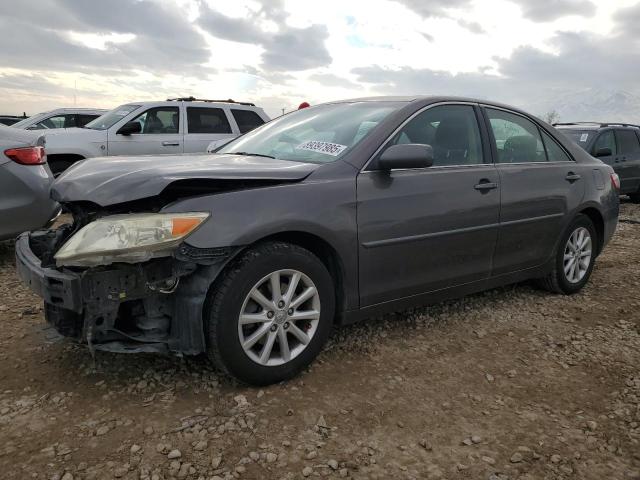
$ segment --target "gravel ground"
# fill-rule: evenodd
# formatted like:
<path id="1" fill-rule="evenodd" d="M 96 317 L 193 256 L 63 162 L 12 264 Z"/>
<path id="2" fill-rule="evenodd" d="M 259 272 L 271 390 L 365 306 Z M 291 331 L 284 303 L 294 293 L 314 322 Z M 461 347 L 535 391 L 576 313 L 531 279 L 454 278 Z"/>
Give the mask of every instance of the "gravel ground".
<path id="1" fill-rule="evenodd" d="M 178 478 L 199 479 L 341 477 L 368 479 L 409 478 L 478 479 L 640 479 L 640 205 L 623 204 L 619 231 L 597 263 L 591 282 L 581 294 L 571 297 L 551 295 L 521 284 L 337 330 L 322 355 L 307 372 L 290 382 L 262 389 L 239 386 L 211 369 L 204 359 L 119 355 L 98 352 L 95 366 L 86 348 L 54 339 L 44 325 L 41 303 L 16 279 L 12 245 L 0 245 L 0 283 L 4 291 L 0 307 L 0 477 L 4 479 L 151 479 Z"/>

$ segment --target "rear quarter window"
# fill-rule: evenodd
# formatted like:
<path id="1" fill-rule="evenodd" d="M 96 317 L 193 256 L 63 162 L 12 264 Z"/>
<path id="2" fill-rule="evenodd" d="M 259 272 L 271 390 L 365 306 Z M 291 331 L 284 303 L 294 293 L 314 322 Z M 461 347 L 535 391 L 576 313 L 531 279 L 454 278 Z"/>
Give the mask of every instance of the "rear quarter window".
<path id="1" fill-rule="evenodd" d="M 232 114 L 235 120 L 238 125 L 240 133 L 245 133 L 252 130 L 265 123 L 263 119 L 255 112 L 250 110 L 231 109 Z"/>

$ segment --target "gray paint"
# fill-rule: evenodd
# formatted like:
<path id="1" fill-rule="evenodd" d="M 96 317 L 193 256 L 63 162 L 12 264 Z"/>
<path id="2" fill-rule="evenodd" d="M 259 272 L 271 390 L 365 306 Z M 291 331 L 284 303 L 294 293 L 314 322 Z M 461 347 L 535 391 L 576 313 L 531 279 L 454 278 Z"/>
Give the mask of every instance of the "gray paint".
<path id="1" fill-rule="evenodd" d="M 193 154 L 189 155 L 139 156 L 108 158 L 97 157 L 79 162 L 59 177 L 52 188 L 52 197 L 61 202 L 76 201 L 89 201 L 104 206 L 156 196 L 174 181 L 189 179 L 299 180 L 305 177 L 317 167 L 314 165 L 267 158 L 231 155 Z"/>
<path id="2" fill-rule="evenodd" d="M 211 155 L 98 159 L 79 163 L 56 181 L 52 195 L 64 202 L 90 201 L 106 206 L 157 195 L 177 179 L 260 179 L 287 180 L 281 184 L 181 198 L 164 207 L 165 212 L 208 211 L 212 216 L 184 242 L 191 247 L 205 249 L 226 248 L 235 255 L 252 244 L 275 234 L 291 238 L 300 233 L 316 237 L 336 251 L 341 275 L 337 283 L 345 297 L 338 316 L 347 322 L 366 316 L 449 298 L 504 284 L 545 275 L 551 267 L 550 258 L 563 231 L 576 214 L 587 209 L 603 220 L 603 246 L 611 239 L 617 223 L 619 199 L 608 178 L 613 169 L 596 160 L 544 122 L 516 110 L 496 105 L 525 115 L 557 140 L 576 161 L 551 163 L 493 164 L 496 154 L 485 124 L 480 122 L 486 164 L 377 172 L 374 156 L 400 124 L 422 109 L 443 102 L 472 104 L 480 116 L 485 102 L 447 97 L 428 97 L 411 100 L 376 126 L 366 138 L 335 163 L 315 165 L 253 157 Z M 497 184 L 495 189 L 480 192 L 475 186 L 482 180 Z M 570 182 L 565 178 L 570 174 L 579 174 L 579 180 Z M 220 271 L 216 270 L 208 280 L 213 282 Z"/>
<path id="3" fill-rule="evenodd" d="M 41 133 L 28 131 L 1 126 L 0 131 L 0 240 L 11 238 L 24 231 L 42 227 L 49 221 L 59 208 L 56 202 L 49 198 L 49 190 L 53 178 L 47 165 L 21 165 L 4 156 L 4 152 L 8 149 L 42 144 Z"/>

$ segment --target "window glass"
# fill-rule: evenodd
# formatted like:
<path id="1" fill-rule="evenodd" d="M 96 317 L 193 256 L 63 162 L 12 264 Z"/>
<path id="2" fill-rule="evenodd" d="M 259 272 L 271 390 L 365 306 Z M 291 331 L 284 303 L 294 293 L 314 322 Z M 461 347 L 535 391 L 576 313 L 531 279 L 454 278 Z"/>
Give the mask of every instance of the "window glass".
<path id="1" fill-rule="evenodd" d="M 219 108 L 191 107 L 187 107 L 188 133 L 216 133 L 221 134 L 228 133 L 232 133 L 231 127 L 228 121 L 224 110 Z"/>
<path id="2" fill-rule="evenodd" d="M 179 107 L 158 107 L 147 110 L 133 120 L 141 124 L 141 134 L 174 134 L 179 132 Z"/>
<path id="3" fill-rule="evenodd" d="M 542 142 L 538 128 L 533 122 L 521 116 L 500 110 L 490 109 L 486 109 L 495 140 L 498 154 L 498 162 L 503 163 L 547 162 L 544 146 Z"/>
<path id="4" fill-rule="evenodd" d="M 391 144 L 401 144 L 410 143 L 431 145 L 434 152 L 434 166 L 477 164 L 484 163 L 480 133 L 473 107 L 466 105 L 444 105 L 428 109 L 418 115 L 409 122 L 391 139 Z"/>
<path id="5" fill-rule="evenodd" d="M 373 101 L 354 102 L 320 105 L 295 111 L 277 118 L 226 144 L 215 152 L 220 154 L 246 152 L 251 154 L 274 157 L 279 159 L 313 163 L 323 163 L 332 162 L 346 155 L 360 142 L 364 139 L 389 115 L 405 105 L 405 102 Z"/>
<path id="6" fill-rule="evenodd" d="M 58 115 L 46 118 L 33 125 L 30 129 L 48 129 L 67 128 L 71 128 L 76 126 L 75 115 L 71 114 L 67 114 L 65 115 Z"/>
<path id="7" fill-rule="evenodd" d="M 593 151 L 594 155 L 598 151 L 605 148 L 610 148 L 612 155 L 616 155 L 617 153 L 616 143 L 613 130 L 609 130 L 600 134 L 600 136 L 596 140 L 594 144 Z"/>
<path id="8" fill-rule="evenodd" d="M 77 126 L 80 127 L 86 126 L 85 125 L 100 116 L 96 114 L 80 114 L 78 115 L 77 116 Z"/>
<path id="9" fill-rule="evenodd" d="M 542 135 L 547 154 L 548 160 L 552 162 L 573 161 L 568 155 L 549 134 L 542 130 L 541 131 Z"/>
<path id="10" fill-rule="evenodd" d="M 108 129 L 120 121 L 135 110 L 141 107 L 141 105 L 135 105 L 130 104 L 126 105 L 122 105 L 102 115 L 85 125 L 86 128 L 100 130 Z"/>
<path id="11" fill-rule="evenodd" d="M 259 115 L 253 111 L 249 110 L 243 110 L 231 109 L 232 114 L 235 120 L 239 127 L 240 133 L 245 133 L 265 123 L 263 119 Z"/>
<path id="12" fill-rule="evenodd" d="M 636 135 L 634 131 L 630 130 L 616 130 L 616 134 L 620 148 L 620 153 L 625 154 L 629 154 L 636 153 L 640 151 L 640 144 Z"/>

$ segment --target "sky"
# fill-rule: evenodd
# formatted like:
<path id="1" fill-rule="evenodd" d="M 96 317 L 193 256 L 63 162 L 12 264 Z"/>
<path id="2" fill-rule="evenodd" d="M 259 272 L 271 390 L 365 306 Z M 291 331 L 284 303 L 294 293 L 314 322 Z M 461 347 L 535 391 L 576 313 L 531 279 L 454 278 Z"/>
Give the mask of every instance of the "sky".
<path id="1" fill-rule="evenodd" d="M 627 0 L 361 0 L 248 0 L 24 0 L 0 2 L 0 29 L 3 39 L 0 48 L 0 114 L 31 114 L 48 109 L 73 106 L 113 108 L 122 103 L 181 96 L 252 101 L 274 116 L 296 108 L 303 100 L 315 104 L 330 100 L 376 95 L 450 94 L 505 102 L 542 115 L 572 98 L 576 103 L 589 96 L 614 94 L 640 100 L 640 2 Z"/>

